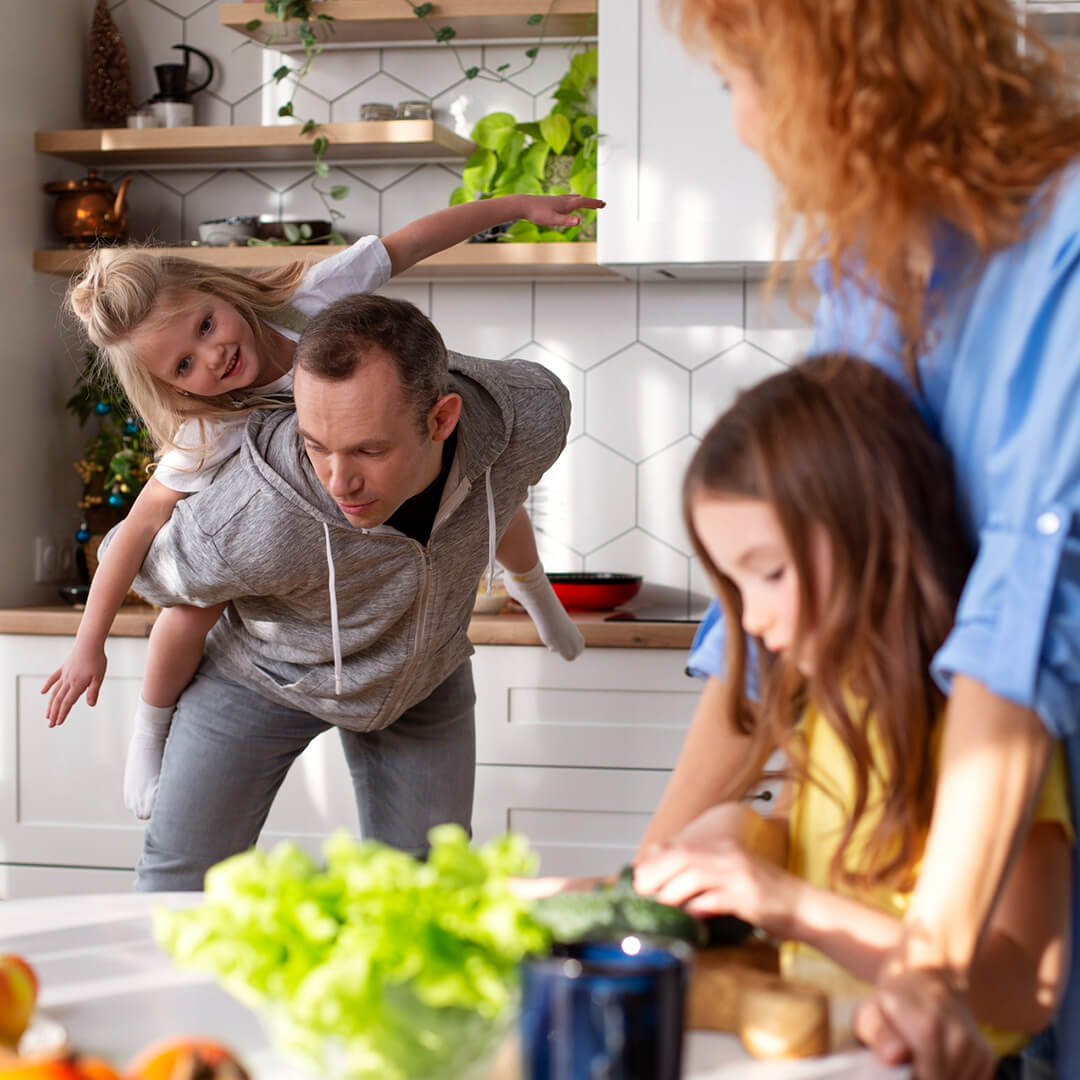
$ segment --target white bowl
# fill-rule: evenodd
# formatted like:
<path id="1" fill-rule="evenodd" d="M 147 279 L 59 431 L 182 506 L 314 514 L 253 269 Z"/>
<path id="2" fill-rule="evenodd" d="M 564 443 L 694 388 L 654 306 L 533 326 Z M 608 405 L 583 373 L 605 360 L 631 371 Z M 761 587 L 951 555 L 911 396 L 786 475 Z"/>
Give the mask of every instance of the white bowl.
<path id="1" fill-rule="evenodd" d="M 227 246 L 235 241 L 254 236 L 258 222 L 256 217 L 236 217 L 210 220 L 200 223 L 198 227 L 199 238 L 202 243 L 211 246 Z"/>

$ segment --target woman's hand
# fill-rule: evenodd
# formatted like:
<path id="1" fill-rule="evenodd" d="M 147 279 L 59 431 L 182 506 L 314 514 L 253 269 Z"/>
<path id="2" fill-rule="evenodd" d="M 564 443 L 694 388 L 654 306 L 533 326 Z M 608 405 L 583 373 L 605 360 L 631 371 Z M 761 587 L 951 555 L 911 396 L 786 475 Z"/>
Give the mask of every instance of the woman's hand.
<path id="1" fill-rule="evenodd" d="M 854 1033 L 885 1064 L 913 1063 L 915 1080 L 990 1080 L 995 1070 L 997 1058 L 979 1031 L 967 1002 L 942 973 L 926 969 L 907 969 L 883 974 L 878 980 L 874 996 L 860 1006 L 854 1017 Z"/>
<path id="2" fill-rule="evenodd" d="M 548 227 L 561 227 L 579 225 L 580 219 L 576 212 L 585 209 L 602 209 L 607 204 L 603 201 L 574 194 L 556 196 L 528 195 L 521 195 L 521 217 L 538 225 Z"/>
<path id="3" fill-rule="evenodd" d="M 733 914 L 777 937 L 796 937 L 796 912 L 803 883 L 773 863 L 749 852 L 728 836 L 693 845 L 684 843 L 681 834 L 678 838 L 637 864 L 634 882 L 637 891 L 664 903 L 681 906 L 694 915 Z"/>

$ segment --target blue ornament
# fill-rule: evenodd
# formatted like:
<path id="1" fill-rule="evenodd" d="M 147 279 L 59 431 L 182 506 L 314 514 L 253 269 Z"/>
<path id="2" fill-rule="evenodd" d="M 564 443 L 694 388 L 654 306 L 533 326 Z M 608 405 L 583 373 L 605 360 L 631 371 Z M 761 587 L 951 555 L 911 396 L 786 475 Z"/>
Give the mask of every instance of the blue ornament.
<path id="1" fill-rule="evenodd" d="M 107 502 L 110 506 L 117 508 L 124 505 L 124 497 L 118 492 L 114 492 L 109 495 Z"/>
<path id="2" fill-rule="evenodd" d="M 139 430 L 139 424 L 134 420 L 129 418 L 129 419 L 125 421 L 123 428 L 125 434 L 131 436 L 137 434 Z"/>
<path id="3" fill-rule="evenodd" d="M 94 407 L 95 413 L 102 416 L 107 414 L 111 411 L 111 407 L 106 401 L 98 401 Z"/>
<path id="4" fill-rule="evenodd" d="M 80 527 L 75 533 L 75 538 L 78 544 L 83 544 L 89 541 L 91 535 L 89 529 L 85 527 Z"/>

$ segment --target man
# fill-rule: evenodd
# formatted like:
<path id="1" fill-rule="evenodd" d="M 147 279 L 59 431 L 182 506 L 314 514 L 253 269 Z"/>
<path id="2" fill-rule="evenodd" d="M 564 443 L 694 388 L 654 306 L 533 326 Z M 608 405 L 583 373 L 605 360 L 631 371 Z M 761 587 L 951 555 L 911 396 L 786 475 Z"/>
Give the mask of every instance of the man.
<path id="1" fill-rule="evenodd" d="M 208 639 L 204 663 L 178 703 L 164 756 L 159 789 L 137 870 L 137 890 L 200 890 L 208 866 L 255 843 L 287 768 L 313 737 L 338 726 L 355 790 L 362 834 L 410 851 L 423 851 L 430 826 L 450 820 L 469 827 L 475 766 L 474 694 L 467 632 L 478 581 L 497 555 L 512 569 L 527 568 L 503 551 L 513 542 L 521 548 L 520 509 L 528 490 L 561 453 L 569 423 L 568 392 L 555 376 L 535 363 L 449 356 L 435 326 L 411 303 L 361 294 L 334 303 L 310 322 L 296 349 L 295 408 L 253 413 L 241 451 L 225 465 L 210 488 L 180 503 L 155 540 L 135 587 L 156 604 L 232 602 Z"/>

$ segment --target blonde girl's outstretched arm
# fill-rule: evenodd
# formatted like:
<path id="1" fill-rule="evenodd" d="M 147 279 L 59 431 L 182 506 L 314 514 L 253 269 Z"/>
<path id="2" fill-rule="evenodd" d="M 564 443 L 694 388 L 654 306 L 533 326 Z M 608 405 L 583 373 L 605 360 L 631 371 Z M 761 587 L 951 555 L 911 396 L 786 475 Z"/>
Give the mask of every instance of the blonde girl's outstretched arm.
<path id="1" fill-rule="evenodd" d="M 50 727 L 62 724 L 73 706 L 85 691 L 88 705 L 95 706 L 106 669 L 105 642 L 114 619 L 141 566 L 155 536 L 185 493 L 174 491 L 152 478 L 139 494 L 111 541 L 94 576 L 72 650 L 61 666 L 51 674 L 41 690 L 42 695 L 52 691 L 45 713 Z"/>
<path id="2" fill-rule="evenodd" d="M 392 275 L 398 274 L 425 258 L 468 239 L 474 234 L 503 223 L 524 219 L 546 227 L 572 226 L 579 223 L 578 212 L 587 209 L 598 209 L 606 205 L 603 201 L 573 194 L 552 196 L 522 194 L 472 201 L 443 209 L 418 219 L 383 237 L 382 242 L 390 258 Z"/>

